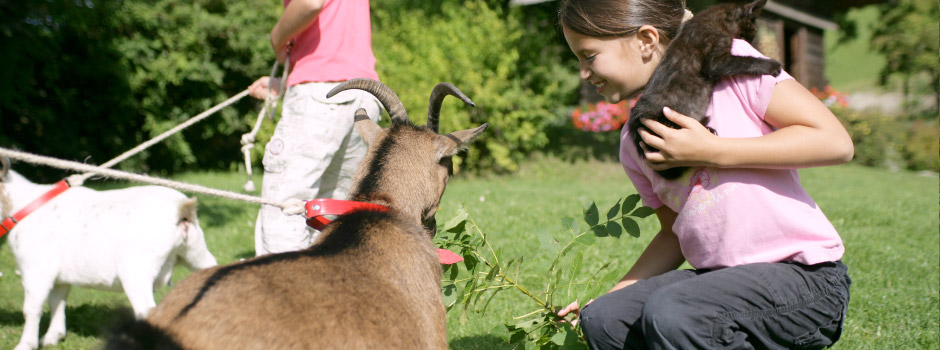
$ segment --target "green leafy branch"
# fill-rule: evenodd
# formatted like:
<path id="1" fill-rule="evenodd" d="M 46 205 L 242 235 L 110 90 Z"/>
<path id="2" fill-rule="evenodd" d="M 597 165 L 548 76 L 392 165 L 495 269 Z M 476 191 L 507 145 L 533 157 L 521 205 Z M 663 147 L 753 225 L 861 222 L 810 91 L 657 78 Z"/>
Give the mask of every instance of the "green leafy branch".
<path id="1" fill-rule="evenodd" d="M 575 218 L 567 217 L 562 219 L 562 233 L 560 238 L 547 231 L 538 232 L 538 237 L 543 247 L 556 253 L 548 269 L 550 278 L 542 290 L 536 291 L 520 283 L 519 274 L 524 261 L 522 257 L 508 259 L 488 241 L 487 235 L 463 206 L 459 208 L 456 216 L 446 222 L 435 239 L 438 246 L 452 250 L 464 257 L 463 264 L 448 265 L 444 269 L 443 293 L 445 305 L 450 310 L 456 307 L 461 310 L 460 319 L 465 320 L 469 309 L 483 314 L 496 295 L 503 291 L 514 290 L 525 296 L 537 306 L 534 311 L 515 317 L 515 322 L 499 328 L 498 335 L 519 347 L 545 349 L 584 349 L 583 335 L 577 327 L 557 316 L 556 298 L 563 292 L 566 301 L 575 296 L 597 296 L 607 282 L 618 277 L 616 269 L 608 269 L 608 263 L 588 274 L 583 273 L 583 252 L 577 249 L 594 244 L 598 238 L 609 237 L 620 238 L 624 232 L 633 237 L 640 237 L 640 228 L 635 219 L 651 216 L 655 212 L 647 207 L 639 206 L 640 195 L 633 194 L 619 200 L 606 211 L 606 220 L 602 220 L 596 203 L 589 203 L 582 212 L 583 227 Z"/>

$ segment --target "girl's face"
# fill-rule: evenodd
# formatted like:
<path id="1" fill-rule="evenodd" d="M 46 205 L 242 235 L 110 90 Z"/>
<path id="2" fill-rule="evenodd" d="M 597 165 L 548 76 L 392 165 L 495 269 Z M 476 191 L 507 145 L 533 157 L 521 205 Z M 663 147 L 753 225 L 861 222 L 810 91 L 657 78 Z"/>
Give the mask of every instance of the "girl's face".
<path id="1" fill-rule="evenodd" d="M 563 32 L 568 45 L 579 61 L 580 78 L 591 83 L 597 88 L 597 92 L 605 97 L 608 102 L 614 103 L 625 100 L 641 91 L 646 85 L 660 59 L 658 43 L 658 37 L 648 40 L 647 31 L 642 29 L 636 34 L 609 38 L 605 37 L 593 37 L 574 32 L 563 26 Z"/>

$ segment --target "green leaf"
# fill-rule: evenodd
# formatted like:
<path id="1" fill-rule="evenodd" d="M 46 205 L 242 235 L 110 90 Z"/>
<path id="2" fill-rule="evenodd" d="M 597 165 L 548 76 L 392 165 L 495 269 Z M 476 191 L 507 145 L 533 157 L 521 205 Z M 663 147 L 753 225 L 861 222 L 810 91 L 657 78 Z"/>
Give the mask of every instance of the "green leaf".
<path id="1" fill-rule="evenodd" d="M 573 218 L 569 216 L 565 216 L 567 217 L 562 218 L 562 224 L 564 229 L 569 230 L 572 234 L 576 234 L 580 232 L 580 228 L 578 222 Z"/>
<path id="2" fill-rule="evenodd" d="M 615 221 L 609 221 L 606 226 L 606 230 L 608 231 L 609 235 L 618 238 L 620 238 L 622 231 L 621 225 L 619 224 Z"/>
<path id="3" fill-rule="evenodd" d="M 591 226 L 597 225 L 599 221 L 599 216 L 598 209 L 595 203 L 591 202 L 584 210 L 583 218 L 586 223 Z"/>
<path id="4" fill-rule="evenodd" d="M 507 326 L 510 331 L 510 337 L 509 344 L 516 344 L 524 342 L 527 334 L 524 328 L 520 328 L 513 326 Z"/>
<path id="5" fill-rule="evenodd" d="M 444 274 L 448 275 L 449 279 L 452 281 L 456 280 L 459 274 L 459 264 L 452 264 L 450 265 L 446 265 L 446 267 L 444 267 Z"/>
<path id="6" fill-rule="evenodd" d="M 457 286 L 454 284 L 449 284 L 444 286 L 442 291 L 443 297 L 444 305 L 449 308 L 455 304 L 457 300 Z"/>
<path id="7" fill-rule="evenodd" d="M 542 247 L 544 250 L 557 251 L 559 247 L 558 241 L 553 237 L 551 233 L 546 230 L 540 230 L 536 233 Z"/>
<path id="8" fill-rule="evenodd" d="M 638 208 L 631 213 L 632 216 L 643 218 L 647 217 L 651 215 L 655 214 L 655 210 L 651 208 L 644 206 L 639 208 Z"/>
<path id="9" fill-rule="evenodd" d="M 460 205 L 457 210 L 457 215 L 456 215 L 445 223 L 444 227 L 444 231 L 449 231 L 453 228 L 460 224 L 465 222 L 469 216 L 469 214 L 465 208 Z"/>
<path id="10" fill-rule="evenodd" d="M 592 227 L 592 232 L 598 237 L 607 237 L 609 234 L 605 226 L 599 225 Z"/>
<path id="11" fill-rule="evenodd" d="M 623 227 L 627 232 L 630 235 L 634 237 L 639 237 L 641 232 L 639 227 L 635 220 L 625 216 L 622 220 Z"/>
<path id="12" fill-rule="evenodd" d="M 595 243 L 596 239 L 594 235 L 592 234 L 583 234 L 576 239 L 575 239 L 574 243 L 577 244 L 588 245 L 592 245 Z"/>
<path id="13" fill-rule="evenodd" d="M 511 334 L 508 326 L 503 324 L 493 327 L 490 332 L 489 331 L 490 335 L 494 336 L 506 342 L 509 342 Z"/>
<path id="14" fill-rule="evenodd" d="M 470 254 L 464 256 L 464 264 L 466 268 L 466 270 L 471 271 L 473 271 L 477 265 L 478 261 L 478 260 L 474 255 Z"/>
<path id="15" fill-rule="evenodd" d="M 521 321 L 512 326 L 518 329 L 526 329 L 535 325 L 538 321 L 537 319 L 531 319 L 527 320 Z"/>
<path id="16" fill-rule="evenodd" d="M 607 219 L 610 220 L 615 219 L 613 218 L 617 217 L 620 212 L 621 205 L 621 201 L 618 199 L 617 203 L 608 210 L 607 215 Z"/>
<path id="17" fill-rule="evenodd" d="M 567 335 L 565 332 L 561 332 L 554 334 L 550 339 L 551 342 L 559 346 L 565 345 L 565 342 Z"/>
<path id="18" fill-rule="evenodd" d="M 638 194 L 631 194 L 625 198 L 622 207 L 622 211 L 623 215 L 627 215 L 628 212 L 634 209 L 641 198 Z"/>

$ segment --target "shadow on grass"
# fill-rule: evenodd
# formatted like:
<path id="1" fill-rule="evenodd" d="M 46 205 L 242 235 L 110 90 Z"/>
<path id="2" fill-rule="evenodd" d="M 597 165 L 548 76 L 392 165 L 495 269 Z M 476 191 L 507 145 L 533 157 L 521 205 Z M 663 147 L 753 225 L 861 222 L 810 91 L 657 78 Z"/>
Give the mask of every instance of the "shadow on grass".
<path id="1" fill-rule="evenodd" d="M 459 338 L 449 343 L 449 349 L 454 350 L 469 350 L 512 349 L 512 346 L 502 339 L 492 335 L 478 335 L 476 336 L 471 336 Z"/>
<path id="2" fill-rule="evenodd" d="M 219 227 L 227 225 L 232 221 L 245 217 L 247 208 L 242 205 L 237 205 L 219 200 L 211 199 L 204 199 L 200 198 L 198 210 L 198 215 L 200 223 L 203 227 Z"/>
<path id="3" fill-rule="evenodd" d="M 96 304 L 83 304 L 76 307 L 66 306 L 66 333 L 79 335 L 87 337 L 100 337 L 106 334 L 117 318 L 120 313 L 132 313 L 129 308 L 122 306 L 116 306 Z M 0 325 L 5 326 L 18 327 L 22 327 L 24 323 L 24 319 L 20 309 L 0 309 Z M 49 322 L 51 316 L 48 312 L 44 312 L 40 324 L 40 331 L 39 336 L 44 335 L 49 326 Z"/>
<path id="4" fill-rule="evenodd" d="M 239 253 L 235 255 L 236 262 L 237 261 L 241 259 L 248 259 L 253 258 L 255 257 L 255 253 L 254 249 L 249 249 L 251 250 L 246 250 Z"/>

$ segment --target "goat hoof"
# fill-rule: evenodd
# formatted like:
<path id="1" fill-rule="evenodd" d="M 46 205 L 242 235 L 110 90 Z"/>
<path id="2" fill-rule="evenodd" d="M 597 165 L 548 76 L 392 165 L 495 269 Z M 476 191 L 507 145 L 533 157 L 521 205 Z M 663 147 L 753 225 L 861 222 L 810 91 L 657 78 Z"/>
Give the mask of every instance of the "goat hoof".
<path id="1" fill-rule="evenodd" d="M 41 345 L 44 347 L 57 345 L 59 341 L 63 339 L 65 335 L 64 332 L 56 332 L 55 334 L 51 333 L 47 334 L 42 338 Z"/>
<path id="2" fill-rule="evenodd" d="M 13 349 L 16 350 L 34 350 L 38 348 L 39 347 L 35 344 L 28 344 L 20 343 Z"/>

